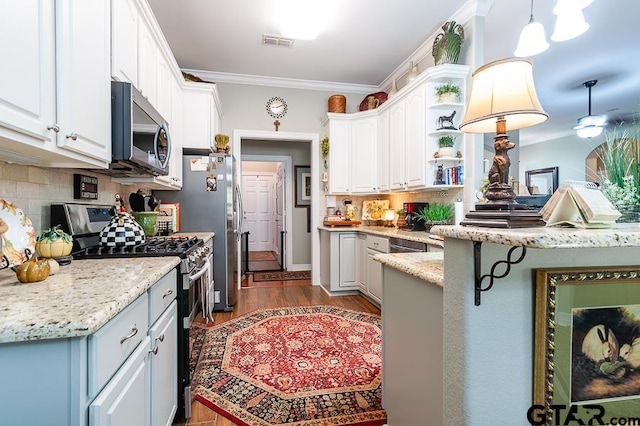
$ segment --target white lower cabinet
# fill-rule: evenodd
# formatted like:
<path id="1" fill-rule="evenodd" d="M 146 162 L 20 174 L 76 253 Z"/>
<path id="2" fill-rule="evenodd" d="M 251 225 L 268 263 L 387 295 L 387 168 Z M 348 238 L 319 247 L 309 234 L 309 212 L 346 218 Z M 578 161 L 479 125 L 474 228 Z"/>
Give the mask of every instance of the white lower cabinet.
<path id="1" fill-rule="evenodd" d="M 359 247 L 360 252 L 360 256 L 363 260 L 363 275 L 359 286 L 361 293 L 367 297 L 379 306 L 381 306 L 382 300 L 382 264 L 374 260 L 376 254 L 389 252 L 389 240 L 385 237 L 371 235 L 367 235 L 365 243 Z"/>
<path id="2" fill-rule="evenodd" d="M 177 408 L 177 304 L 174 300 L 171 305 L 149 330 L 132 354 L 91 404 L 89 410 L 89 425 L 94 426 L 168 426 L 172 424 Z"/>
<path id="3" fill-rule="evenodd" d="M 149 336 L 151 340 L 151 377 L 150 381 L 151 401 L 150 405 L 151 419 L 151 426 L 170 426 L 177 410 L 177 308 L 177 304 L 174 300 L 172 307 L 168 309 L 149 331 Z"/>
<path id="4" fill-rule="evenodd" d="M 172 424 L 177 408 L 177 303 L 175 299 L 177 278 L 175 270 L 162 278 L 142 296 L 91 337 L 89 343 L 89 389 L 91 394 L 92 382 L 100 386 L 100 382 L 91 380 L 92 374 L 98 377 L 109 374 L 110 380 L 89 406 L 89 426 L 168 426 Z M 122 347 L 141 338 L 133 353 L 120 365 L 117 355 L 126 351 Z M 92 355 L 92 348 L 99 348 L 104 356 Z M 119 367 L 112 378 L 110 373 L 112 363 Z M 110 336 L 117 336 L 117 341 L 105 340 Z M 150 328 L 145 325 L 151 323 Z"/>
<path id="5" fill-rule="evenodd" d="M 381 253 L 368 248 L 367 250 L 366 271 L 368 295 L 380 304 L 382 301 L 382 264 L 373 259 L 376 254 Z"/>
<path id="6" fill-rule="evenodd" d="M 320 234 L 321 256 L 321 269 L 320 274 L 321 284 L 325 290 L 331 294 L 339 294 L 349 291 L 358 291 L 358 286 L 356 269 L 356 249 L 358 238 L 358 232 L 332 232 L 323 230 Z"/>
<path id="7" fill-rule="evenodd" d="M 99 425 L 104 426 L 118 426 L 122 425 L 141 426 L 150 426 L 150 370 L 149 366 L 150 360 L 149 353 L 150 339 L 147 335 L 114 377 L 93 402 L 89 409 L 89 424 L 93 426 Z"/>
<path id="8" fill-rule="evenodd" d="M 0 376 L 4 385 L 0 386 L 0 411 L 3 424 L 19 426 L 44 425 L 101 426 L 171 426 L 177 406 L 177 304 L 175 299 L 178 273 L 174 269 L 159 280 L 149 289 L 92 335 L 69 338 L 60 338 L 4 343 L 0 344 Z M 37 400 L 37 409 L 33 408 Z"/>

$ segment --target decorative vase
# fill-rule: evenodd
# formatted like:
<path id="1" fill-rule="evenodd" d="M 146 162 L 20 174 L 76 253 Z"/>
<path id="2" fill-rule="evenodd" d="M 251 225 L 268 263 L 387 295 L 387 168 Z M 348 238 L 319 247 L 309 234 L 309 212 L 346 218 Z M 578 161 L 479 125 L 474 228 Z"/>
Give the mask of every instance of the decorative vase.
<path id="1" fill-rule="evenodd" d="M 453 147 L 440 147 L 438 151 L 439 157 L 454 157 L 454 155 L 455 151 Z"/>
<path id="2" fill-rule="evenodd" d="M 142 228 L 144 232 L 144 235 L 148 237 L 156 235 L 158 228 L 157 221 L 158 213 L 156 210 L 151 212 L 133 212 L 132 214 L 135 220 Z"/>
<path id="3" fill-rule="evenodd" d="M 464 40 L 464 28 L 459 24 L 454 21 L 447 21 L 442 27 L 443 32 L 437 35 L 433 43 L 432 54 L 436 65 L 445 64 L 457 64 L 462 44 Z"/>
<path id="4" fill-rule="evenodd" d="M 455 103 L 459 102 L 457 93 L 448 92 L 443 94 L 438 97 L 438 102 L 441 103 Z"/>
<path id="5" fill-rule="evenodd" d="M 390 97 L 396 94 L 398 90 L 397 85 L 397 80 L 395 77 L 392 82 L 392 84 L 388 94 L 388 97 Z"/>
<path id="6" fill-rule="evenodd" d="M 413 80 L 417 77 L 419 73 L 418 72 L 417 65 L 414 65 L 414 63 L 412 60 L 410 63 L 410 71 L 408 75 L 407 76 L 407 80 L 406 78 L 407 83 L 411 82 Z"/>

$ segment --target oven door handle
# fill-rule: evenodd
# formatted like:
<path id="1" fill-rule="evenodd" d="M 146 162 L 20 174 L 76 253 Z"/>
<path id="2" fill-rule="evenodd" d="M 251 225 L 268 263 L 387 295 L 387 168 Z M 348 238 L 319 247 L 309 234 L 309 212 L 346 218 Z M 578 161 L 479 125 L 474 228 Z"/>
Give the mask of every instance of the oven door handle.
<path id="1" fill-rule="evenodd" d="M 203 275 L 209 270 L 209 259 L 207 258 L 201 268 L 198 272 L 194 274 L 189 276 L 189 282 L 191 283 L 198 279 Z"/>

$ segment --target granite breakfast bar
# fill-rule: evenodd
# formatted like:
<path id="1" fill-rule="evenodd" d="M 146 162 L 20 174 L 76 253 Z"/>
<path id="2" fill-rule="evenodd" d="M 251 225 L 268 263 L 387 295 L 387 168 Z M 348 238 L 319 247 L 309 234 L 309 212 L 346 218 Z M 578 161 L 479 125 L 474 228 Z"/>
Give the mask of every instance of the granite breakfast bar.
<path id="1" fill-rule="evenodd" d="M 533 372 L 534 362 L 535 272 L 540 269 L 593 267 L 632 266 L 640 264 L 640 224 L 617 224 L 607 229 L 541 228 L 504 229 L 456 226 L 435 227 L 432 232 L 445 236 L 443 296 L 443 364 L 433 368 L 443 369 L 443 425 L 486 426 L 488 419 L 494 424 L 528 424 L 526 414 L 532 403 Z M 494 264 L 507 259 L 509 250 L 518 246 L 513 253 L 512 261 L 523 255 L 522 261 L 512 265 L 506 276 L 495 280 L 491 290 L 479 292 L 480 303 L 476 306 L 475 274 L 474 261 L 479 260 L 480 276 L 488 274 Z M 495 274 L 500 275 L 506 271 L 503 264 L 496 267 Z"/>

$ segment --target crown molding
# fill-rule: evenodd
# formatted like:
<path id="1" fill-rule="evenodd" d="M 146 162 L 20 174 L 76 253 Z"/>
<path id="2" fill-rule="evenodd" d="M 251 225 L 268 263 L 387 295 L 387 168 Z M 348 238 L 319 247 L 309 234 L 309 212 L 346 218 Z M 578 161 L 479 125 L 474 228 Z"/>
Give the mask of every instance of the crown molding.
<path id="1" fill-rule="evenodd" d="M 309 90 L 326 91 L 330 92 L 337 91 L 348 93 L 367 94 L 378 91 L 378 86 L 358 84 L 349 84 L 345 83 L 295 79 L 238 74 L 188 69 L 183 69 L 184 71 L 197 76 L 205 80 L 216 83 L 224 83 L 254 85 Z"/>

